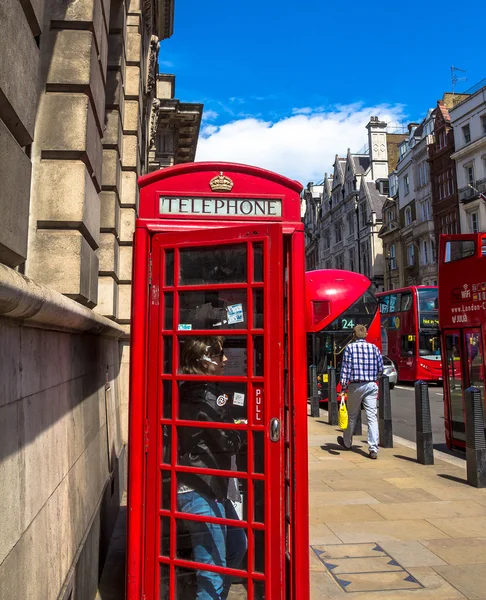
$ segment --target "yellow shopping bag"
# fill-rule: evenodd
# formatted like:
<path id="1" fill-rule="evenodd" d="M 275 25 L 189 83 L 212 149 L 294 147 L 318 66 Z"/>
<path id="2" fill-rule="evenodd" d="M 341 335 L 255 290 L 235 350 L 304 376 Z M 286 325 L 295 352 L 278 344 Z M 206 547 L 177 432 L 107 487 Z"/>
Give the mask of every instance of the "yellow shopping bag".
<path id="1" fill-rule="evenodd" d="M 347 429 L 348 423 L 348 413 L 346 403 L 343 396 L 341 399 L 338 414 L 338 425 L 340 429 L 345 430 Z"/>

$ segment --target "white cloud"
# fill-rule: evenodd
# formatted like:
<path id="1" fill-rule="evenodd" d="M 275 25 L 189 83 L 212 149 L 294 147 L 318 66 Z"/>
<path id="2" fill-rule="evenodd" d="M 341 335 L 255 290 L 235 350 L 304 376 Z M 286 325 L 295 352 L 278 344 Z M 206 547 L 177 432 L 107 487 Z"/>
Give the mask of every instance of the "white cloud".
<path id="1" fill-rule="evenodd" d="M 203 111 L 202 120 L 205 121 L 212 121 L 216 119 L 219 115 L 216 111 L 209 109 Z"/>
<path id="2" fill-rule="evenodd" d="M 253 117 L 242 118 L 219 126 L 207 126 L 203 128 L 198 144 L 197 161 L 224 161 L 244 163 L 263 167 L 300 181 L 304 185 L 309 181 L 317 182 L 322 179 L 325 172 L 331 173 L 335 154 L 345 157 L 348 147 L 356 153 L 367 142 L 367 131 L 365 127 L 371 116 L 375 115 L 388 122 L 401 122 L 406 118 L 403 105 L 390 105 L 364 106 L 360 104 L 338 106 L 328 109 L 319 108 L 309 109 L 293 109 L 299 113 L 273 122 Z"/>
<path id="3" fill-rule="evenodd" d="M 159 61 L 159 66 L 162 66 L 172 68 L 174 67 L 174 63 L 170 61 L 162 60 Z"/>

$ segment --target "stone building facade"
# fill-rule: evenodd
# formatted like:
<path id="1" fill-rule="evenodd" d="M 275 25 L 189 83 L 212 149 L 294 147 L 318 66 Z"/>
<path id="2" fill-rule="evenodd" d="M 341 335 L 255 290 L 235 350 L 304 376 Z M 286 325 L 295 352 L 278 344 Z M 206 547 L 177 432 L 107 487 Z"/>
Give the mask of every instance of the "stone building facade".
<path id="1" fill-rule="evenodd" d="M 458 192 L 460 223 L 461 233 L 469 233 L 486 231 L 486 86 L 485 79 L 468 91 L 469 94 L 449 111 L 452 127 L 454 132 L 455 150 L 451 157 L 455 161 Z"/>
<path id="2" fill-rule="evenodd" d="M 345 269 L 363 273 L 371 279 L 377 290 L 382 290 L 384 286 L 384 267 L 382 242 L 378 235 L 382 223 L 383 205 L 388 195 L 388 174 L 395 166 L 398 155 L 397 145 L 405 138 L 404 134 L 387 132 L 387 124 L 373 116 L 367 126 L 368 132 L 368 150 L 362 154 L 353 154 L 349 149 L 346 157 L 335 156 L 332 177 L 326 174 L 320 189 L 304 193 L 307 211 L 305 219 L 307 234 L 306 256 L 308 268 L 330 268 Z"/>
<path id="3" fill-rule="evenodd" d="M 171 121 L 157 120 L 154 131 L 171 129 L 174 141 L 172 162 L 190 160 L 194 155 L 202 108 L 183 108 L 158 84 L 157 59 L 160 41 L 173 34 L 174 0 L 7 0 L 0 2 L 0 205 L 2 216 L 0 231 L 0 436 L 0 598 L 95 598 L 97 585 L 126 478 L 128 374 L 132 239 L 138 200 L 137 177 L 157 166 L 158 150 L 150 127 L 154 104 L 184 116 Z"/>

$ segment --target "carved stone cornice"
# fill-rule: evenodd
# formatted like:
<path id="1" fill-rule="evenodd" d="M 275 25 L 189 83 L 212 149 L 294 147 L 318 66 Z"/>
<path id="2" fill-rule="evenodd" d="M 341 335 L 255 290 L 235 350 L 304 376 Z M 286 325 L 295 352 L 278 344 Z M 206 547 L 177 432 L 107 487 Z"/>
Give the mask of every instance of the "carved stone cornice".
<path id="1" fill-rule="evenodd" d="M 148 70 L 147 79 L 147 93 L 150 95 L 155 88 L 156 84 L 157 76 L 157 67 L 160 44 L 158 37 L 152 34 L 150 44 L 150 49 Z"/>
<path id="2" fill-rule="evenodd" d="M 159 99 L 155 98 L 152 102 L 151 110 L 150 127 L 149 150 L 155 149 L 155 145 L 158 125 L 158 120 L 161 102 Z"/>

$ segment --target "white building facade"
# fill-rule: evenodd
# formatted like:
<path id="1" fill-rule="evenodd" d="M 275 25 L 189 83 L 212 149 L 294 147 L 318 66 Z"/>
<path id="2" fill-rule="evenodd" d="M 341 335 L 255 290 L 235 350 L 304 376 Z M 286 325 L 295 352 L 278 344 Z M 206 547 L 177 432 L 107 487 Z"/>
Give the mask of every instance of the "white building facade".
<path id="1" fill-rule="evenodd" d="M 451 158 L 455 160 L 459 200 L 460 227 L 462 233 L 486 231 L 486 80 L 483 80 L 469 96 L 449 111 L 454 133 L 455 151 Z"/>

